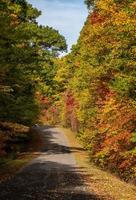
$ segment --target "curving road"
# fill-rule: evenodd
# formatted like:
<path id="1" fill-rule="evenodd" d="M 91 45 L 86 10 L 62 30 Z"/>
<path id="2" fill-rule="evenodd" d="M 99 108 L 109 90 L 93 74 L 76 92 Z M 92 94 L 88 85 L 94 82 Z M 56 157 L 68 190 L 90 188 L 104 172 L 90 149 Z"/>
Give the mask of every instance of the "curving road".
<path id="1" fill-rule="evenodd" d="M 83 169 L 77 166 L 74 156 L 72 152 L 79 149 L 69 147 L 68 141 L 64 133 L 57 128 L 38 127 L 40 128 L 35 128 L 42 133 L 45 146 L 42 150 L 40 156 L 32 161 L 31 163 L 24 168 L 13 178 L 11 180 L 1 184 L 0 187 L 0 200 L 95 200 L 99 199 L 95 194 L 91 194 L 87 191 L 87 187 L 85 183 L 82 178 Z"/>

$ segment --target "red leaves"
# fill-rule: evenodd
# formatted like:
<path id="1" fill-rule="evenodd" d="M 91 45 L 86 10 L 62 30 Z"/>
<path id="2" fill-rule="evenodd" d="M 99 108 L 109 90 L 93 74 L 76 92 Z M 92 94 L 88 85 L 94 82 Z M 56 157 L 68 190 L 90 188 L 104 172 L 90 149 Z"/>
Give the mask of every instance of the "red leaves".
<path id="1" fill-rule="evenodd" d="M 107 137 L 103 143 L 103 147 L 108 147 L 108 145 L 110 149 L 111 148 L 114 146 L 116 146 L 119 150 L 120 148 L 120 151 L 127 148 L 125 147 L 131 144 L 130 143 L 131 133 L 127 132 L 122 132 L 114 136 Z"/>
<path id="2" fill-rule="evenodd" d="M 57 108 L 54 106 L 52 106 L 50 110 L 51 110 L 52 113 L 56 113 L 57 112 Z"/>
<path id="3" fill-rule="evenodd" d="M 102 24 L 105 20 L 105 18 L 96 11 L 95 11 L 91 14 L 90 18 L 91 22 L 91 24 L 95 25 L 98 24 Z"/>
<path id="4" fill-rule="evenodd" d="M 130 152 L 134 150 L 134 145 L 131 141 L 132 134 L 136 127 L 135 120 L 135 111 L 132 107 L 127 101 L 123 100 L 120 99 L 116 97 L 117 95 L 111 91 L 109 92 L 105 90 L 105 87 L 100 87 L 99 94 L 99 101 L 97 101 L 97 103 L 99 107 L 99 112 L 97 115 L 98 122 L 95 124 L 95 128 L 98 132 L 96 136 L 95 137 L 93 145 L 93 154 L 95 159 L 93 159 L 99 163 L 103 162 L 104 164 L 105 162 L 105 166 L 112 170 L 118 169 L 117 170 L 121 177 L 125 178 L 129 178 L 130 177 L 126 177 L 126 171 L 128 171 L 131 173 L 127 175 L 130 176 L 132 175 L 130 174 L 134 172 L 130 169 L 135 165 L 134 162 L 134 155 Z M 105 92 L 105 96 L 104 98 L 104 94 Z"/>
<path id="5" fill-rule="evenodd" d="M 66 120 L 67 118 L 69 122 L 72 129 L 72 130 L 77 131 L 77 119 L 76 115 L 75 110 L 77 107 L 77 103 L 71 91 L 67 91 L 65 94 L 65 105 L 66 105 L 65 109 L 67 110 L 65 110 Z"/>
<path id="6" fill-rule="evenodd" d="M 66 107 L 67 111 L 71 111 L 70 112 L 73 110 L 75 103 L 74 97 L 73 96 L 71 92 L 69 90 L 66 94 L 65 99 L 66 103 Z"/>
<path id="7" fill-rule="evenodd" d="M 118 168 L 122 171 L 127 169 L 127 168 L 131 166 L 131 162 L 128 160 L 124 160 L 119 166 Z"/>

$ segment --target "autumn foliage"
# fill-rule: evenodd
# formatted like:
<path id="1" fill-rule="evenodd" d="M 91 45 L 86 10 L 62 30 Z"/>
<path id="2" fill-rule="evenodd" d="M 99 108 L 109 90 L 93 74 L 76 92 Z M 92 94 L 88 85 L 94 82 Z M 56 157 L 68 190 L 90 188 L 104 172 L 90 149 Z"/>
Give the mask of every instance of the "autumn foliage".
<path id="1" fill-rule="evenodd" d="M 56 102 L 60 121 L 63 125 L 68 126 L 78 132 L 78 136 L 83 143 L 85 148 L 88 150 L 91 160 L 101 167 L 110 170 L 126 180 L 134 179 L 136 174 L 136 105 L 135 101 L 136 95 L 136 65 L 135 61 L 136 51 L 135 40 L 136 14 L 135 16 L 136 3 L 134 0 L 126 1 L 105 0 L 89 1 L 85 1 L 91 9 L 86 22 L 80 34 L 77 44 L 73 46 L 71 53 L 58 61 L 58 68 L 55 80 L 58 85 L 59 98 Z"/>

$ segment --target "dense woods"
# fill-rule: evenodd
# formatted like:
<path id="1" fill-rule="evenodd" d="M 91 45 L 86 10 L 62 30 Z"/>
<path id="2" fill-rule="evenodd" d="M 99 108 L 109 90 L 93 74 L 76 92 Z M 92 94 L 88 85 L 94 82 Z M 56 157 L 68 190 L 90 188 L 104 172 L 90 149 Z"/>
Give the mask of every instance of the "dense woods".
<path id="1" fill-rule="evenodd" d="M 46 27 L 38 25 L 36 21 L 37 17 L 42 13 L 35 8 L 30 5 L 24 0 L 1 0 L 0 3 L 0 122 L 0 154 L 3 154 L 7 141 L 11 140 L 11 136 L 16 138 L 16 126 L 19 126 L 13 123 L 21 124 L 29 126 L 35 123 L 38 119 L 39 114 L 41 109 L 40 103 L 37 97 L 37 94 L 40 93 L 44 95 L 46 93 L 51 93 L 50 89 L 50 85 L 52 85 L 52 79 L 55 70 L 54 59 L 58 56 L 60 52 L 66 51 L 67 46 L 66 45 L 65 38 L 59 34 L 59 32 L 50 27 Z M 18 128 L 18 135 L 22 130 L 22 125 L 20 127 L 20 132 Z M 10 122 L 10 123 L 5 126 L 4 122 Z"/>
<path id="2" fill-rule="evenodd" d="M 89 153 L 90 159 L 99 166 L 113 172 L 126 180 L 133 180 L 136 175 L 136 70 L 136 64 L 135 60 L 136 54 L 136 4 L 135 0 L 86 0 L 85 2 L 89 10 L 89 15 L 81 32 L 77 44 L 73 45 L 71 53 L 61 58 L 58 58 L 60 52 L 66 51 L 67 47 L 65 38 L 52 28 L 37 25 L 36 19 L 41 13 L 30 5 L 24 0 L 1 0 L 0 5 L 0 107 L 0 155 L 4 154 L 7 140 L 15 138 L 18 138 L 18 134 L 28 134 L 24 125 L 29 126 L 33 124 L 40 118 L 44 123 L 57 124 L 72 128 L 77 134 L 86 149 Z M 22 124 L 20 131 L 18 129 L 18 124 Z"/>
<path id="3" fill-rule="evenodd" d="M 57 61 L 58 69 L 54 80 L 56 81 L 56 94 L 54 94 L 54 110 L 50 112 L 50 108 L 47 114 L 53 113 L 49 119 L 54 122 L 57 116 L 56 122 L 58 123 L 58 112 L 59 114 L 59 120 L 64 126 L 71 127 L 73 130 L 78 132 L 78 136 L 83 143 L 85 148 L 89 151 L 90 159 L 100 167 L 110 170 L 126 180 L 134 179 L 136 172 L 136 117 L 136 104 L 135 100 L 136 96 L 136 65 L 135 61 L 136 51 L 136 39 L 135 35 L 136 29 L 136 2 L 133 0 L 116 1 L 118 0 L 88 0 L 86 2 L 90 12 L 86 22 L 80 34 L 77 44 L 72 47 L 72 52 L 63 58 Z"/>

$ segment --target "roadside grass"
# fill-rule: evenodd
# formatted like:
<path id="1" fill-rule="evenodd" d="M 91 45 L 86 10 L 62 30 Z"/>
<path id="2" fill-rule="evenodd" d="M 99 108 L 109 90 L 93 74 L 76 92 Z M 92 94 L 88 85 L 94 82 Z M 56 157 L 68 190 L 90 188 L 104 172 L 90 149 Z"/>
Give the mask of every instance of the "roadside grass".
<path id="1" fill-rule="evenodd" d="M 88 153 L 83 149 L 82 145 L 81 145 L 76 137 L 76 134 L 71 131 L 71 130 L 63 128 L 60 128 L 66 135 L 69 141 L 70 147 L 77 150 L 73 152 L 75 156 L 78 166 L 84 169 L 83 178 L 89 190 L 97 194 L 101 199 L 110 200 L 135 200 L 136 198 L 136 186 L 133 185 L 125 182 L 121 180 L 117 177 L 116 176 L 111 174 L 110 172 L 104 171 L 93 164 L 89 159 Z"/>
<path id="2" fill-rule="evenodd" d="M 0 160 L 0 182 L 3 182 L 13 177 L 20 170 L 40 154 L 40 151 L 43 145 L 42 135 L 40 133 L 32 131 L 31 135 L 31 139 L 26 148 L 26 151 L 22 152 L 24 153 L 19 153 L 15 155 L 13 154 L 9 155 L 8 157 L 2 158 Z"/>
<path id="3" fill-rule="evenodd" d="M 10 158 L 5 159 L 3 164 L 0 165 L 0 182 L 6 181 L 7 180 L 13 177 L 20 169 L 34 158 L 35 158 L 35 155 L 30 154 L 32 153 L 29 153 L 25 154 L 23 156 L 19 156 L 15 159 L 14 160 Z"/>

